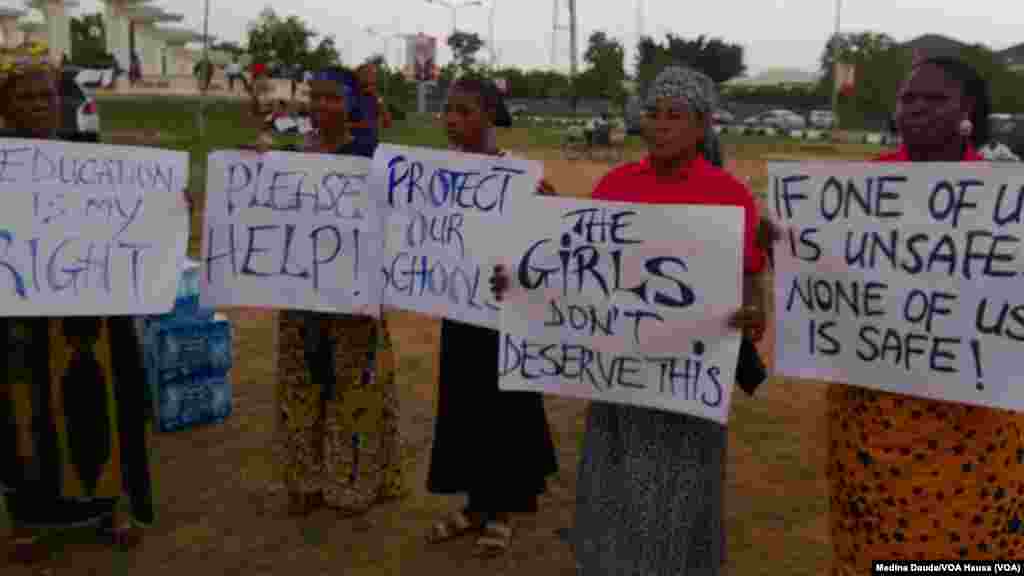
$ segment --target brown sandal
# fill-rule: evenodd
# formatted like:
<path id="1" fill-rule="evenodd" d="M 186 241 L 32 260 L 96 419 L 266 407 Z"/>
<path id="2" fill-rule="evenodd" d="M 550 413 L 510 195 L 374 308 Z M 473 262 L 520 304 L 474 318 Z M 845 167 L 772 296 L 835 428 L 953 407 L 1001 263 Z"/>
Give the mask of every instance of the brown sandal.
<path id="1" fill-rule="evenodd" d="M 10 556 L 13 561 L 20 564 L 37 564 L 47 559 L 49 555 L 49 549 L 42 540 L 40 536 L 12 536 L 10 540 Z"/>
<path id="2" fill-rule="evenodd" d="M 444 520 L 436 523 L 432 527 L 427 539 L 428 544 L 435 544 L 450 541 L 479 530 L 483 527 L 482 519 L 474 518 L 472 514 L 465 511 L 457 511 Z"/>
<path id="3" fill-rule="evenodd" d="M 512 535 L 512 529 L 508 524 L 497 521 L 491 521 L 486 523 L 483 529 L 483 533 L 478 539 L 476 543 L 478 555 L 490 557 L 498 556 L 506 552 L 511 545 Z"/>
<path id="4" fill-rule="evenodd" d="M 114 545 L 125 548 L 134 548 L 140 545 L 143 539 L 143 526 L 129 518 L 120 521 L 115 525 L 112 520 L 101 529 L 101 533 L 110 542 Z"/>

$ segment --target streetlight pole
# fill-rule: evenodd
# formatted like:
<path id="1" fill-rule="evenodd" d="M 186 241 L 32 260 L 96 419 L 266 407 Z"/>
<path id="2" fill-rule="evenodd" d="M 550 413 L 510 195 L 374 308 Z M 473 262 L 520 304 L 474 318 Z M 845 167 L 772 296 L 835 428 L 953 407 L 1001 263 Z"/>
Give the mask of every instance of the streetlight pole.
<path id="1" fill-rule="evenodd" d="M 480 0 L 464 0 L 457 2 L 450 2 L 447 0 L 424 0 L 429 4 L 436 4 L 448 8 L 451 12 L 451 35 L 455 34 L 457 30 L 457 10 L 461 8 L 476 6 L 483 6 L 483 2 Z M 453 50 L 452 55 L 452 63 L 455 59 L 455 54 Z"/>
<path id="2" fill-rule="evenodd" d="M 201 139 L 205 137 L 205 113 L 206 99 L 209 82 L 207 78 L 212 72 L 209 68 L 209 22 L 210 0 L 205 0 L 204 13 L 203 55 L 200 79 L 201 85 L 201 94 L 199 110 L 199 135 Z"/>
<path id="3" fill-rule="evenodd" d="M 490 67 L 493 71 L 496 65 L 495 29 L 495 9 L 497 0 L 490 0 L 489 21 L 489 35 L 490 57 Z"/>
<path id="4" fill-rule="evenodd" d="M 833 68 L 832 73 L 833 77 L 832 98 L 833 130 L 838 130 L 840 121 L 838 105 L 838 98 L 840 90 L 838 73 L 840 68 L 840 48 L 841 44 L 840 40 L 841 18 L 842 0 L 836 0 L 835 5 L 835 27 L 832 39 L 832 52 Z"/>

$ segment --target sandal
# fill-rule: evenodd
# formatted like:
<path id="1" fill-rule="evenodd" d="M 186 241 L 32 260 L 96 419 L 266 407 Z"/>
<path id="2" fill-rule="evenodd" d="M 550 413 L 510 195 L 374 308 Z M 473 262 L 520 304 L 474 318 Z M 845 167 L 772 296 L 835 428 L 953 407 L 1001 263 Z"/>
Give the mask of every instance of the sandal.
<path id="1" fill-rule="evenodd" d="M 22 564 L 34 564 L 39 563 L 47 559 L 49 555 L 49 551 L 40 536 L 20 536 L 10 538 L 11 551 L 10 556 L 14 562 Z"/>
<path id="2" fill-rule="evenodd" d="M 101 529 L 101 535 L 114 545 L 126 548 L 133 548 L 138 546 L 141 542 L 143 538 L 143 529 L 142 525 L 129 518 L 121 521 L 115 526 L 112 519 L 104 523 Z"/>
<path id="3" fill-rule="evenodd" d="M 483 527 L 483 522 L 478 518 L 474 518 L 473 515 L 464 511 L 456 511 L 444 520 L 434 524 L 427 538 L 428 544 L 435 544 L 453 540 L 472 532 L 479 530 Z"/>
<path id="4" fill-rule="evenodd" d="M 512 529 L 508 524 L 496 521 L 491 521 L 486 523 L 483 529 L 483 533 L 476 542 L 478 554 L 482 556 L 491 557 L 497 556 L 506 552 L 511 544 L 512 534 Z"/>

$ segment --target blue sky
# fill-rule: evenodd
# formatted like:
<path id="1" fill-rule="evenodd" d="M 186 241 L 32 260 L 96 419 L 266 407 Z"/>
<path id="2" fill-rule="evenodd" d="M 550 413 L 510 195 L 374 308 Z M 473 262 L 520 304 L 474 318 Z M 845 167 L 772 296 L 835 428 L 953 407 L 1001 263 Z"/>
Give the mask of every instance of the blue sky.
<path id="1" fill-rule="evenodd" d="M 703 33 L 744 45 L 750 72 L 779 67 L 812 70 L 834 25 L 835 0 L 716 0 L 712 2 L 681 2 L 677 0 L 645 0 L 645 33 L 660 36 L 669 31 L 688 37 Z M 242 40 L 247 23 L 267 4 L 280 13 L 299 15 L 321 32 L 334 34 L 347 60 L 359 62 L 369 54 L 382 51 L 384 42 L 363 32 L 368 25 L 389 33 L 424 33 L 439 36 L 442 43 L 451 26 L 451 12 L 445 7 L 428 4 L 426 0 L 372 0 L 373 10 L 353 9 L 356 0 L 305 0 L 298 2 L 247 0 L 210 0 L 210 33 L 224 39 Z M 902 40 L 927 32 L 945 33 L 970 42 L 983 42 L 1000 49 L 1024 41 L 1024 11 L 1019 0 L 986 0 L 979 2 L 940 0 L 845 0 L 840 17 L 843 31 L 879 30 Z M 529 67 L 550 65 L 553 0 L 495 0 L 495 45 L 500 55 L 498 63 Z M 601 29 L 625 42 L 630 62 L 636 35 L 636 0 L 577 0 L 581 53 L 590 32 Z M 203 0 L 158 0 L 154 4 L 186 16 L 183 24 L 201 32 L 203 20 Z M 458 26 L 489 38 L 489 7 L 468 7 L 457 10 Z M 563 32 L 558 41 L 557 59 L 560 66 L 568 66 L 568 34 Z M 95 11 L 101 6 L 99 0 L 80 0 L 80 11 Z M 394 40 L 388 52 L 389 60 L 395 58 L 400 44 Z M 559 0 L 563 25 L 567 19 L 566 0 Z M 441 64 L 448 60 L 448 50 L 442 46 L 439 57 Z M 21 5 L 20 0 L 0 0 L 0 5 Z"/>

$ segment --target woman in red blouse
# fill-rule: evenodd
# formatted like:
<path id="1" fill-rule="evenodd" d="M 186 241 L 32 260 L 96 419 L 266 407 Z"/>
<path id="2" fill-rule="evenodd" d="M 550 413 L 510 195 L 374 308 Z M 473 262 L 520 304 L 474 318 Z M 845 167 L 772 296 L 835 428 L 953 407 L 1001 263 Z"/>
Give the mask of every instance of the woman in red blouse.
<path id="1" fill-rule="evenodd" d="M 677 576 L 681 574 L 720 575 L 724 559 L 723 498 L 726 427 L 706 419 L 641 407 L 592 402 L 588 408 L 587 427 L 578 476 L 576 519 L 571 535 L 581 575 L 640 574 L 647 576 Z M 743 207 L 745 215 L 744 248 L 744 306 L 730 322 L 756 341 L 763 335 L 765 318 L 758 278 L 765 264 L 764 253 L 755 242 L 759 217 L 753 196 L 742 183 L 705 160 L 700 152 L 716 101 L 713 82 L 703 74 L 686 68 L 669 67 L 659 74 L 648 96 L 646 131 L 650 155 L 642 161 L 621 166 L 604 177 L 593 193 L 593 199 L 636 203 L 726 205 Z M 496 296 L 508 288 L 508 275 L 499 269 L 492 280 Z"/>
<path id="2" fill-rule="evenodd" d="M 830 438 L 829 462 L 831 533 L 834 575 L 868 574 L 873 562 L 894 560 L 951 559 L 990 560 L 1019 557 L 1024 550 L 1024 531 L 1022 509 L 1024 490 L 1024 417 L 1016 413 L 907 396 L 852 386 L 830 385 L 828 395 Z M 986 82 L 969 66 L 949 58 L 933 58 L 916 63 L 898 95 L 895 120 L 904 143 L 897 151 L 879 156 L 878 162 L 973 162 L 983 160 L 975 151 L 988 140 L 989 97 Z"/>

